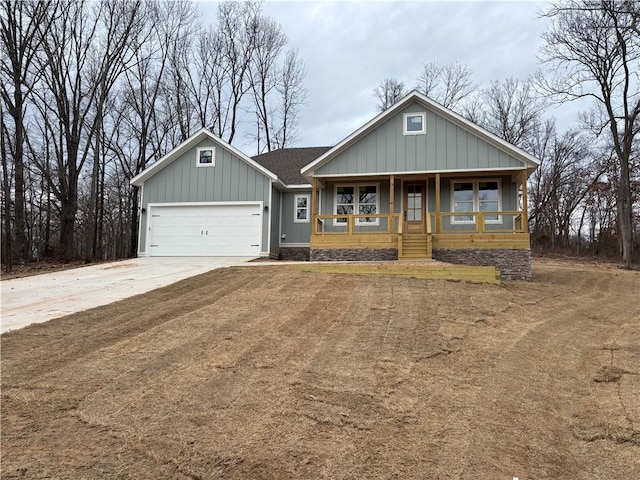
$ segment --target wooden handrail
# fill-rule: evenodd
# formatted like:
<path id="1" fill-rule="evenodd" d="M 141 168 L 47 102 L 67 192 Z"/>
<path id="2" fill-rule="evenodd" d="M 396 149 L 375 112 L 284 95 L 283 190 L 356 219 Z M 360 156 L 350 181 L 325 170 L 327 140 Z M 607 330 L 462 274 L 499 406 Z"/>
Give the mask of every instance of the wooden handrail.
<path id="1" fill-rule="evenodd" d="M 493 212 L 431 212 L 426 215 L 426 234 L 431 236 L 432 232 L 431 218 L 435 218 L 435 233 L 470 233 L 483 234 L 497 232 L 527 233 L 522 221 L 518 222 L 518 218 L 522 219 L 523 211 L 497 211 Z M 339 235 L 380 234 L 393 234 L 396 230 L 394 223 L 398 220 L 397 235 L 403 235 L 404 225 L 401 213 L 379 213 L 377 214 L 330 214 L 314 215 L 314 223 L 313 234 Z M 473 221 L 451 225 L 453 227 L 468 227 L 466 228 L 443 228 L 443 217 L 462 216 L 473 217 Z M 487 215 L 513 217 L 513 227 L 500 229 L 502 222 L 487 224 L 486 219 Z M 386 218 L 389 223 L 386 228 L 380 229 L 378 225 L 356 222 L 360 218 Z M 345 219 L 346 222 L 334 223 L 333 227 L 339 229 L 327 232 L 325 220 Z M 374 229 L 358 230 L 363 227 L 374 227 Z"/>
<path id="2" fill-rule="evenodd" d="M 383 214 L 322 214 L 314 215 L 315 222 L 313 223 L 312 234 L 343 234 L 356 235 L 361 233 L 372 234 L 393 234 L 395 220 L 401 216 L 396 213 L 393 214 L 385 213 Z M 356 223 L 357 218 L 386 218 L 391 224 L 390 228 L 382 230 L 368 230 L 364 232 L 357 231 L 358 227 L 375 227 L 378 225 L 369 225 L 366 223 Z M 334 227 L 341 228 L 346 228 L 346 231 L 342 230 L 327 232 L 325 230 L 325 220 L 337 220 L 339 219 L 346 219 L 346 222 L 340 222 L 337 226 L 334 222 Z M 399 221 L 400 228 L 403 222 Z"/>
<path id="3" fill-rule="evenodd" d="M 448 216 L 467 216 L 476 215 L 480 213 L 491 215 L 518 215 L 522 214 L 522 211 L 489 211 L 477 212 L 440 212 L 441 215 Z M 431 215 L 435 215 L 435 212 L 430 212 Z"/>
<path id="4" fill-rule="evenodd" d="M 359 218 L 386 218 L 390 215 L 386 213 L 382 214 L 322 214 L 316 215 L 317 218 L 324 219 L 346 218 L 350 217 Z M 391 214 L 396 217 L 400 214 Z"/>
<path id="5" fill-rule="evenodd" d="M 470 232 L 478 234 L 497 232 L 527 233 L 522 223 L 518 224 L 518 218 L 521 218 L 523 211 L 484 211 L 482 212 L 448 212 L 430 213 L 430 216 L 434 217 L 436 222 L 436 233 L 468 233 Z M 514 227 L 502 229 L 496 228 L 487 228 L 487 225 L 493 224 L 487 224 L 485 219 L 487 215 L 502 217 L 502 216 L 513 217 Z M 442 217 L 455 217 L 453 216 L 468 217 L 473 217 L 474 221 L 462 222 L 452 225 L 458 227 L 466 225 L 470 227 L 462 230 L 452 228 L 445 230 L 442 224 Z M 497 228 L 504 222 L 493 223 Z"/>

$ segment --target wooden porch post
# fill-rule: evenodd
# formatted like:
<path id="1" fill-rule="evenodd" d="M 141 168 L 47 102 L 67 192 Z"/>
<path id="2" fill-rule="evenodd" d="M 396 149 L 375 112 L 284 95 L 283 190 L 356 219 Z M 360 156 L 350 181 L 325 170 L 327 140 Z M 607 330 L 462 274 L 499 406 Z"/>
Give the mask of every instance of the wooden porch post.
<path id="1" fill-rule="evenodd" d="M 394 229 L 394 225 L 395 203 L 395 196 L 394 187 L 395 179 L 394 175 L 391 175 L 389 180 L 390 184 L 389 190 L 390 194 L 389 210 L 388 225 L 388 232 L 393 234 Z"/>
<path id="2" fill-rule="evenodd" d="M 440 178 L 440 174 L 436 172 L 435 177 L 435 202 L 436 214 L 435 233 L 441 233 L 441 207 Z"/>
<path id="3" fill-rule="evenodd" d="M 527 171 L 526 169 L 522 171 L 522 228 L 524 233 L 528 233 L 529 229 L 528 222 L 528 203 L 527 180 Z"/>
<path id="4" fill-rule="evenodd" d="M 312 177 L 312 182 L 311 207 L 312 216 L 311 214 L 312 227 L 311 233 L 316 235 L 317 231 L 317 191 L 316 193 L 317 185 L 317 181 L 316 177 Z"/>

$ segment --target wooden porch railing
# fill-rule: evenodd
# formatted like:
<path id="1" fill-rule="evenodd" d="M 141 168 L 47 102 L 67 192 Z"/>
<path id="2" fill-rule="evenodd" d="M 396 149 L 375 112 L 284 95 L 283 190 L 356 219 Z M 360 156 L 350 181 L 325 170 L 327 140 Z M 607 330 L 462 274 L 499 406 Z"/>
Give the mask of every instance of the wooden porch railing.
<path id="1" fill-rule="evenodd" d="M 442 233 L 453 234 L 458 233 L 465 234 L 474 233 L 478 234 L 489 233 L 528 233 L 527 222 L 522 223 L 523 211 L 497 211 L 495 212 L 450 212 L 430 213 L 430 219 L 434 219 L 435 229 L 435 233 Z M 455 224 L 453 217 L 462 217 L 467 218 L 471 216 L 472 220 L 459 221 Z M 494 223 L 487 223 L 487 217 L 494 217 L 498 216 L 498 221 Z M 445 228 L 443 219 L 448 217 L 453 220 Z M 505 223 L 513 224 L 512 228 L 503 228 Z M 511 217 L 511 221 L 506 222 L 507 217 Z"/>
<path id="2" fill-rule="evenodd" d="M 451 234 L 518 233 L 528 233 L 526 222 L 522 223 L 523 211 L 498 211 L 496 212 L 451 212 L 429 213 L 426 218 L 426 234 L 439 234 L 444 233 Z M 312 235 L 357 235 L 398 234 L 401 240 L 403 233 L 403 215 L 398 213 L 390 214 L 380 214 L 324 215 L 313 215 L 312 228 Z M 387 223 L 386 229 L 371 222 L 358 222 L 358 219 L 386 219 Z M 486 217 L 499 217 L 499 222 L 492 223 Z M 455 222 L 454 217 L 470 218 L 470 220 Z M 453 219 L 445 225 L 444 218 Z M 505 224 L 511 226 L 505 229 Z M 330 224 L 330 229 L 326 228 Z"/>
<path id="3" fill-rule="evenodd" d="M 396 219 L 401 230 L 400 214 L 364 214 L 342 215 L 337 214 L 333 215 L 318 215 L 314 215 L 312 234 L 321 235 L 356 235 L 361 234 L 365 235 L 386 234 L 395 233 L 395 229 Z M 380 225 L 376 225 L 371 222 L 366 222 L 358 223 L 356 219 L 387 219 L 387 229 L 380 229 Z M 327 221 L 331 221 L 331 231 L 325 228 Z M 339 223 L 338 220 L 344 220 Z"/>

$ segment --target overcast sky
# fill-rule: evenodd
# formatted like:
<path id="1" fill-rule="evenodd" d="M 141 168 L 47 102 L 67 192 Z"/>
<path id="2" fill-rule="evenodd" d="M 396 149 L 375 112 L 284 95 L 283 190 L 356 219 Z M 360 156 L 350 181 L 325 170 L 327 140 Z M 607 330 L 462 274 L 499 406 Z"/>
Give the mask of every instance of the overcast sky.
<path id="1" fill-rule="evenodd" d="M 407 87 L 413 88 L 423 64 L 432 61 L 447 64 L 456 62 L 467 64 L 474 72 L 474 81 L 481 87 L 488 86 L 491 80 L 503 80 L 509 77 L 526 78 L 541 66 L 537 57 L 541 43 L 541 33 L 547 28 L 547 20 L 538 15 L 547 8 L 544 2 L 507 1 L 414 1 L 408 2 L 374 1 L 309 1 L 287 2 L 266 0 L 262 11 L 281 24 L 288 36 L 289 46 L 297 48 L 306 65 L 306 87 L 309 93 L 308 102 L 300 111 L 297 146 L 333 145 L 357 129 L 377 114 L 373 89 L 386 77 L 404 81 Z M 558 118 L 559 125 L 564 128 L 575 126 L 576 106 L 565 106 L 548 112 Z M 204 2 L 199 4 L 204 24 L 208 15 L 215 16 L 216 3 Z M 250 145 L 240 143 L 236 146 L 252 154 Z"/>

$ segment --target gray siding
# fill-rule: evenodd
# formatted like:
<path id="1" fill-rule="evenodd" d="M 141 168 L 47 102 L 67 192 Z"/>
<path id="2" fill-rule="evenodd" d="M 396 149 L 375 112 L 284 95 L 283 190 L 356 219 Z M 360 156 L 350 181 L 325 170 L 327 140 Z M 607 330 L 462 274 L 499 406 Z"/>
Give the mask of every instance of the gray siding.
<path id="1" fill-rule="evenodd" d="M 310 240 L 311 228 L 311 222 L 303 223 L 298 223 L 294 222 L 295 214 L 295 205 L 294 203 L 295 195 L 300 195 L 307 194 L 311 198 L 311 190 L 305 191 L 287 192 L 282 192 L 282 205 L 281 234 L 286 235 L 286 239 L 281 239 L 280 243 L 284 246 L 288 244 L 309 244 Z"/>
<path id="2" fill-rule="evenodd" d="M 271 219 L 270 251 L 270 254 L 277 257 L 279 253 L 280 223 L 280 209 L 282 197 L 282 193 L 274 188 L 272 191 L 272 199 L 269 211 Z"/>
<path id="3" fill-rule="evenodd" d="M 144 182 L 141 206 L 148 212 L 147 204 L 152 203 L 216 202 L 261 201 L 270 209 L 263 213 L 262 241 L 261 252 L 267 252 L 269 225 L 269 217 L 272 212 L 270 205 L 270 189 L 271 179 L 257 170 L 216 142 L 206 138 Z M 215 167 L 196 167 L 196 153 L 198 147 L 215 147 Z M 147 216 L 145 212 L 141 216 L 141 227 L 138 252 L 145 253 L 146 245 L 146 236 Z"/>
<path id="4" fill-rule="evenodd" d="M 412 172 L 428 172 L 456 170 L 523 168 L 523 163 L 446 119 L 437 115 L 418 103 L 414 102 L 406 107 L 318 169 L 316 175 L 366 174 L 377 173 Z M 403 114 L 408 113 L 426 112 L 426 135 L 403 135 Z"/>

